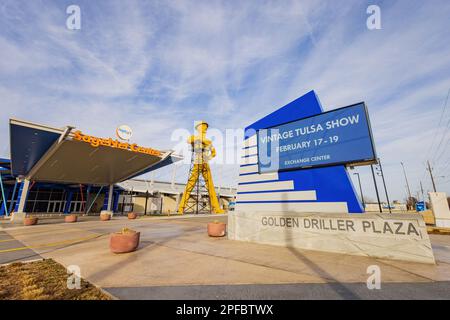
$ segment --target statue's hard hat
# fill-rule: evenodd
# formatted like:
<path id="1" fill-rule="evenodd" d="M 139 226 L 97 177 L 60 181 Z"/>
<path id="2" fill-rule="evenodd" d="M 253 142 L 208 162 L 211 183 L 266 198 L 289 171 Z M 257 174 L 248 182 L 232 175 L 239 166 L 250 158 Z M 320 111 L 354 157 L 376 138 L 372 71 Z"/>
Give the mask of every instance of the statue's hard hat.
<path id="1" fill-rule="evenodd" d="M 195 125 L 195 129 L 199 128 L 198 127 L 198 126 L 203 125 L 207 125 L 205 126 L 209 127 L 209 124 L 205 121 L 201 120 L 203 121 L 197 121 Z"/>

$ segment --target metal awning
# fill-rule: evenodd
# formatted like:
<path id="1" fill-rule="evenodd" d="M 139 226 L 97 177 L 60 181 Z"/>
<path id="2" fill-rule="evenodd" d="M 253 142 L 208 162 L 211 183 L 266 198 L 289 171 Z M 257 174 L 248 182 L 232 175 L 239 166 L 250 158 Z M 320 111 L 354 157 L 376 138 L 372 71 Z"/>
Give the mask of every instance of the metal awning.
<path id="1" fill-rule="evenodd" d="M 95 147 L 88 143 L 76 140 L 72 131 L 72 126 L 61 129 L 52 128 L 18 120 L 11 119 L 10 124 L 12 169 L 14 174 L 18 174 L 30 180 L 43 182 L 72 183 L 106 185 L 117 183 L 160 167 L 181 160 L 181 156 L 173 155 L 171 151 L 162 151 L 157 155 L 135 152 L 129 150 L 100 145 Z"/>
<path id="2" fill-rule="evenodd" d="M 152 194 L 157 192 L 158 193 L 177 195 L 183 193 L 185 189 L 185 184 L 160 181 L 154 181 L 138 179 L 130 179 L 120 183 L 117 185 L 125 190 L 131 192 L 144 193 L 148 193 Z M 232 197 L 236 196 L 236 188 L 222 187 L 216 187 L 216 193 L 224 197 Z M 201 194 L 207 194 L 206 191 Z M 193 192 L 195 193 L 195 189 Z"/>

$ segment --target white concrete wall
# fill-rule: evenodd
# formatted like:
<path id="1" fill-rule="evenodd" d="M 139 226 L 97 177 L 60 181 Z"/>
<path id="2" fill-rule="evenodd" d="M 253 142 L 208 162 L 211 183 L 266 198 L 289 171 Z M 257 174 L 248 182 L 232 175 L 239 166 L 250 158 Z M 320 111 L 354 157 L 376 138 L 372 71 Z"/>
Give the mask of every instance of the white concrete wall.
<path id="1" fill-rule="evenodd" d="M 235 211 L 228 213 L 228 235 L 229 239 L 313 250 L 390 259 L 410 261 L 433 264 L 435 263 L 434 256 L 425 224 L 421 215 L 413 214 L 344 214 L 277 212 L 251 212 Z"/>
<path id="2" fill-rule="evenodd" d="M 441 227 L 450 228 L 450 211 L 447 198 L 446 193 L 442 192 L 430 192 L 429 195 L 433 213 L 435 218 L 435 223 L 437 227 Z"/>

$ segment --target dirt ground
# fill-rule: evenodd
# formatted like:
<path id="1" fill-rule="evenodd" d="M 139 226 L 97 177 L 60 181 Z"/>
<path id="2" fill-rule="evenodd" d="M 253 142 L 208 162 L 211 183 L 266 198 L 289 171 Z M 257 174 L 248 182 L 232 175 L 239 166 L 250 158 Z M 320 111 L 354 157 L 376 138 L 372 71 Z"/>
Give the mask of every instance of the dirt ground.
<path id="1" fill-rule="evenodd" d="M 63 266 L 51 259 L 44 260 L 27 263 L 15 263 L 5 266 L 0 266 L 0 300 L 110 300 L 111 298 L 96 287 L 81 278 L 81 289 L 67 289 L 67 280 L 69 275 Z"/>

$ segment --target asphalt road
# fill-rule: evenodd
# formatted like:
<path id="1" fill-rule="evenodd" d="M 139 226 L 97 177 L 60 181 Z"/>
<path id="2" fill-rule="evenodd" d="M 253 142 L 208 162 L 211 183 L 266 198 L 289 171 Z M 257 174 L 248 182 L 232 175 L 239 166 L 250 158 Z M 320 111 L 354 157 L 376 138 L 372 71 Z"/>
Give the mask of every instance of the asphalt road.
<path id="1" fill-rule="evenodd" d="M 11 236 L 5 232 L 0 231 L 0 265 L 23 261 L 28 261 L 42 258 L 41 256 L 34 251 L 25 247 L 21 242 L 15 239 Z"/>
<path id="2" fill-rule="evenodd" d="M 165 286 L 155 287 L 113 288 L 104 289 L 119 299 L 142 300 L 362 300 L 406 300 L 441 299 L 450 300 L 450 282 L 428 282 L 426 283 L 387 283 L 382 285 L 380 290 L 369 290 L 365 283 L 337 283 L 315 284 L 238 285 Z"/>

